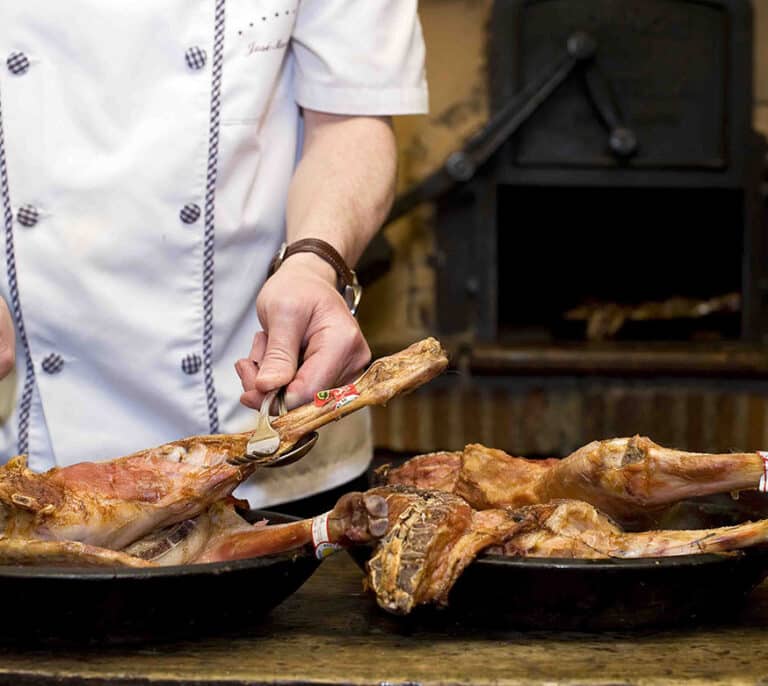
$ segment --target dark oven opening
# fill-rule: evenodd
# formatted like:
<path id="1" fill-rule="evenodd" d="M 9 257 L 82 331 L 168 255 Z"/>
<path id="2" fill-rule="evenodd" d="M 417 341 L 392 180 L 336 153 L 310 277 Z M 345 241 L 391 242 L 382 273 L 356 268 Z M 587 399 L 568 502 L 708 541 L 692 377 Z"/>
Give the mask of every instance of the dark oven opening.
<path id="1" fill-rule="evenodd" d="M 740 337 L 744 196 L 740 189 L 520 186 L 505 185 L 497 190 L 498 287 L 497 292 L 498 337 L 502 342 L 625 340 L 629 341 L 734 340 Z"/>

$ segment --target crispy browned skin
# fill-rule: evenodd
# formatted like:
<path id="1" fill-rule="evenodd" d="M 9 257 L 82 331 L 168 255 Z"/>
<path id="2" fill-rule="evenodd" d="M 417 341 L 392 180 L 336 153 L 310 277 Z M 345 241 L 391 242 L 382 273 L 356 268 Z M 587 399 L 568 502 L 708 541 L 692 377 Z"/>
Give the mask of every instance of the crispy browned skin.
<path id="1" fill-rule="evenodd" d="M 647 521 L 648 515 L 684 498 L 756 488 L 763 472 L 763 461 L 757 453 L 703 454 L 686 452 L 663 448 L 646 437 L 637 437 L 594 442 L 580 449 L 545 472 L 535 485 L 538 503 L 563 498 L 582 500 L 589 503 L 626 526 L 635 526 Z"/>
<path id="2" fill-rule="evenodd" d="M 464 449 L 454 492 L 471 503 L 478 510 L 510 506 L 517 507 L 542 501 L 535 487 L 543 475 L 559 465 L 560 459 L 534 460 L 512 457 L 500 450 L 488 448 L 478 444 L 470 444 Z"/>
<path id="3" fill-rule="evenodd" d="M 213 503 L 229 494 L 242 480 L 242 471 L 224 462 L 205 467 L 151 455 L 140 455 L 99 463 L 83 463 L 38 474 L 29 470 L 23 457 L 14 458 L 0 469 L 0 502 L 2 506 L 2 534 L 7 538 L 12 537 L 78 541 L 92 545 L 116 549 L 122 548 L 153 530 L 193 517 L 207 509 Z"/>
<path id="4" fill-rule="evenodd" d="M 383 485 L 398 485 L 411 486 L 415 488 L 440 490 L 454 493 L 461 466 L 462 451 L 455 452 L 436 452 L 414 457 L 398 467 L 393 467 L 386 465 L 376 470 L 377 481 Z"/>
<path id="5" fill-rule="evenodd" d="M 755 453 L 711 454 L 692 453 L 663 448 L 647 438 L 637 436 L 593 442 L 561 460 L 552 459 L 538 461 L 512 457 L 503 452 L 476 444 L 468 445 L 462 453 L 454 479 L 441 455 L 413 458 L 417 463 L 390 470 L 384 476 L 388 484 L 406 484 L 422 487 L 439 483 L 464 498 L 476 509 L 523 506 L 562 498 L 577 499 L 590 503 L 628 527 L 634 528 L 648 525 L 656 514 L 670 504 L 686 498 L 756 488 L 763 471 L 762 459 Z M 433 460 L 438 463 L 434 471 L 429 469 Z M 432 479 L 432 472 L 440 474 L 439 479 Z"/>
<path id="6" fill-rule="evenodd" d="M 681 531 L 663 530 L 629 533 L 624 532 L 612 521 L 592 506 L 580 501 L 565 500 L 520 508 L 516 514 L 523 519 L 519 530 L 511 535 L 501 547 L 493 551 L 512 556 L 584 559 L 666 557 L 705 553 L 720 553 L 768 543 L 768 519 L 729 527 Z"/>

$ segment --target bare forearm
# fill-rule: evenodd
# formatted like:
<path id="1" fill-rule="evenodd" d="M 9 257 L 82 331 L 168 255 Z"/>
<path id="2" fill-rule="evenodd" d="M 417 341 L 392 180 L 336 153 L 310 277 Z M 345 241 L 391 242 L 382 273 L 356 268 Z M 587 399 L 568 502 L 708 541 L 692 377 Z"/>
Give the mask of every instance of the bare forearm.
<path id="1" fill-rule="evenodd" d="M 314 237 L 325 240 L 335 247 L 351 266 L 358 260 L 365 247 L 384 221 L 390 209 L 394 193 L 396 170 L 396 149 L 394 135 L 388 117 L 346 117 L 306 111 L 304 152 L 290 187 L 287 214 L 287 239 L 289 243 L 302 238 Z"/>
<path id="2" fill-rule="evenodd" d="M 267 281 L 257 299 L 257 311 L 264 331 L 256 333 L 249 356 L 238 361 L 236 367 L 245 391 L 241 399 L 248 406 L 258 408 L 265 392 L 287 385 L 286 401 L 290 406 L 308 400 L 316 391 L 345 383 L 354 377 L 370 360 L 370 351 L 359 327 L 337 289 L 337 275 L 331 266 L 316 254 L 300 252 L 289 257 Z M 396 170 L 396 150 L 393 132 L 388 118 L 338 116 L 305 111 L 305 141 L 303 154 L 290 188 L 287 212 L 287 239 L 289 243 L 304 238 L 320 238 L 335 247 L 349 265 L 353 266 L 388 214 L 393 199 Z"/>

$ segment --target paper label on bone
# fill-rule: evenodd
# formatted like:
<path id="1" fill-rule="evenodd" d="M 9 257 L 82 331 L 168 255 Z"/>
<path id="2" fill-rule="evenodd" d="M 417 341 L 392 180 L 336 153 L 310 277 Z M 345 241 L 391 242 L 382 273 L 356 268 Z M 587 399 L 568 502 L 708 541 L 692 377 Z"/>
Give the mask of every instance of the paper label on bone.
<path id="1" fill-rule="evenodd" d="M 354 400 L 359 397 L 359 393 L 354 384 L 348 384 L 338 388 L 320 391 L 316 393 L 313 404 L 318 407 L 322 407 L 331 402 L 335 403 L 334 409 L 340 409 Z"/>
<path id="2" fill-rule="evenodd" d="M 312 524 L 312 539 L 316 557 L 321 560 L 331 555 L 342 548 L 339 545 L 331 542 L 328 530 L 328 521 L 329 513 L 326 513 L 314 518 Z"/>
<path id="3" fill-rule="evenodd" d="M 763 473 L 761 476 L 758 488 L 759 491 L 764 493 L 768 491 L 768 452 L 764 451 L 758 451 L 757 455 L 758 454 L 761 458 L 763 462 Z"/>

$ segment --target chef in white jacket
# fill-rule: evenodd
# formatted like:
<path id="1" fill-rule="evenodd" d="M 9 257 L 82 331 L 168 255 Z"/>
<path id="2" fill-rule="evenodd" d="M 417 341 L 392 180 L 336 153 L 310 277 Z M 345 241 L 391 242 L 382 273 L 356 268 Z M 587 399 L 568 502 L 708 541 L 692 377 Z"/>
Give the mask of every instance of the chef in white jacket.
<path id="1" fill-rule="evenodd" d="M 422 38 L 414 0 L 67 0 L 26 0 L 0 5 L 0 185 L 3 224 L 0 290 L 0 457 L 26 452 L 33 470 L 117 456 L 190 435 L 248 430 L 264 392 L 287 384 L 289 404 L 307 400 L 315 391 L 345 382 L 369 360 L 368 347 L 339 289 L 345 285 L 329 256 L 303 250 L 290 255 L 266 282 L 269 263 L 282 245 L 314 237 L 333 249 L 351 267 L 387 214 L 394 190 L 395 147 L 388 115 L 425 112 L 427 103 Z M 352 416 L 326 435 L 307 459 L 283 470 L 266 470 L 239 491 L 257 507 L 329 490 L 363 473 L 371 456 L 366 416 Z"/>

